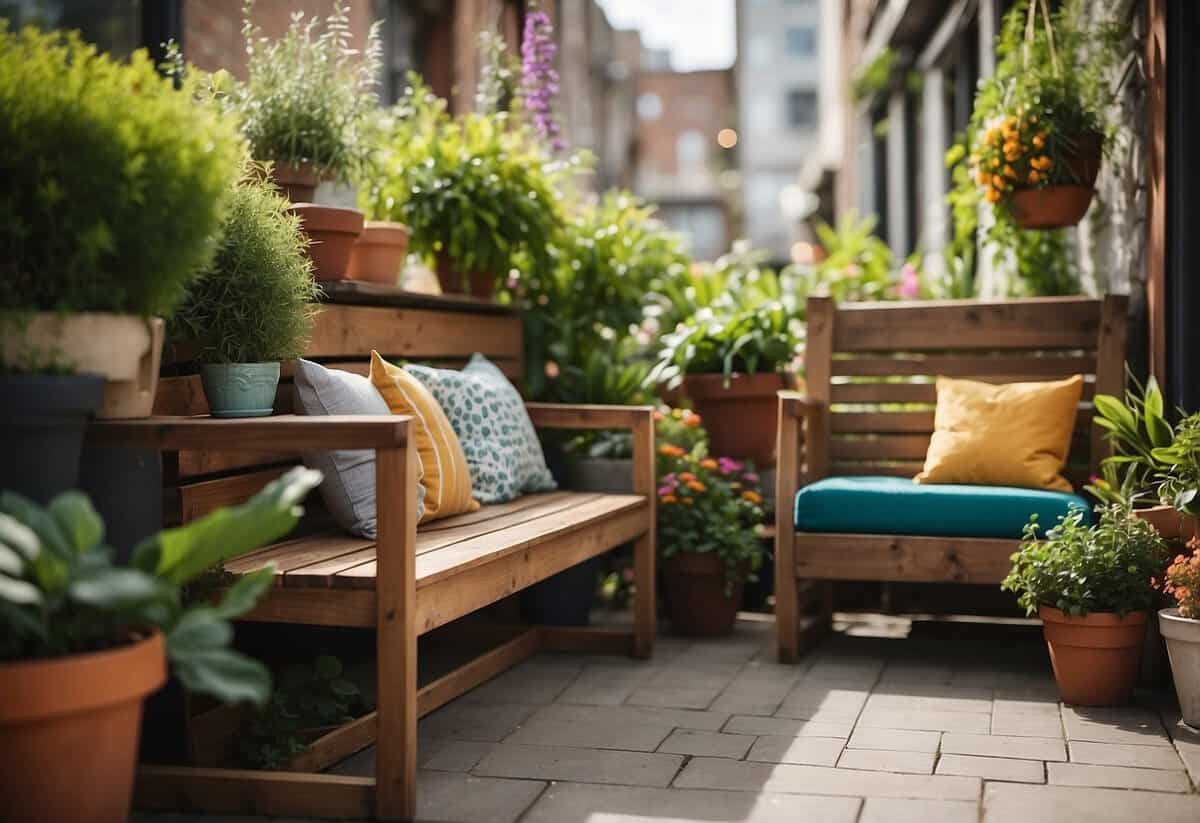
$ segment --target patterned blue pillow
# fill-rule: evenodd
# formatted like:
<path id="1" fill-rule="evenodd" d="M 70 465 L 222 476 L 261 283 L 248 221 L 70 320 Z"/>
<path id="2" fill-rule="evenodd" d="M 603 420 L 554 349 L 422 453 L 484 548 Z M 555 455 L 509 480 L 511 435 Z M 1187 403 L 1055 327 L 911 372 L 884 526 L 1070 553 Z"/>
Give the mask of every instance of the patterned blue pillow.
<path id="1" fill-rule="evenodd" d="M 438 369 L 415 365 L 404 367 L 430 390 L 449 420 L 461 443 L 470 471 L 474 496 L 481 504 L 492 504 L 510 501 L 525 493 L 551 491 L 557 486 L 547 466 L 539 439 L 520 395 L 500 369 L 477 352 L 462 371 Z"/>

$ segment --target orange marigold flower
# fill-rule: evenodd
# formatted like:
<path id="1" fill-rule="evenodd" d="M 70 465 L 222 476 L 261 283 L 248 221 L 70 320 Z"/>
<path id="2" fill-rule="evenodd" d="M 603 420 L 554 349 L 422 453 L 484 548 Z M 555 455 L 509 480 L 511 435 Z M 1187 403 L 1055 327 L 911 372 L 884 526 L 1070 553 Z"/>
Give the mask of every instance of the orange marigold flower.
<path id="1" fill-rule="evenodd" d="M 679 474 L 679 479 L 685 483 L 689 483 L 695 481 L 696 478 L 694 474 L 690 472 L 683 472 Z"/>
<path id="2" fill-rule="evenodd" d="M 691 498 L 683 498 L 681 502 L 685 505 L 689 505 L 690 506 L 694 504 L 694 500 Z"/>
<path id="3" fill-rule="evenodd" d="M 993 168 L 997 168 L 1000 166 L 1001 162 L 999 158 L 993 158 L 991 165 Z"/>
<path id="4" fill-rule="evenodd" d="M 986 170 L 981 169 L 977 172 L 976 179 L 978 184 L 982 186 L 988 184 L 990 177 Z"/>
<path id="5" fill-rule="evenodd" d="M 994 203 L 998 202 L 1002 196 L 1001 192 L 994 188 L 989 187 L 986 192 L 985 197 L 989 202 Z"/>
<path id="6" fill-rule="evenodd" d="M 1045 139 L 1044 134 L 1038 134 L 1033 137 L 1032 142 L 1033 146 L 1038 149 L 1042 149 L 1045 144 Z"/>
<path id="7" fill-rule="evenodd" d="M 685 453 L 683 448 L 672 444 L 665 444 L 659 447 L 660 454 L 670 457 L 682 457 Z"/>
<path id="8" fill-rule="evenodd" d="M 706 487 L 703 483 L 693 480 L 687 483 L 689 489 L 697 493 L 702 493 L 706 491 Z"/>
<path id="9" fill-rule="evenodd" d="M 1017 174 L 1014 168 L 1010 165 L 1006 165 L 1003 170 L 1005 176 L 1011 179 L 1016 179 Z"/>
<path id="10" fill-rule="evenodd" d="M 1028 183 L 1035 185 L 1041 180 L 1041 176 L 1039 174 L 1036 170 L 1031 170 L 1028 176 Z"/>
<path id="11" fill-rule="evenodd" d="M 666 495 L 661 498 L 661 502 L 666 505 L 675 504 L 679 499 L 674 495 Z"/>
<path id="12" fill-rule="evenodd" d="M 702 460 L 699 465 L 704 469 L 712 471 L 717 470 L 718 464 L 716 460 L 711 458 L 707 458 Z"/>
<path id="13" fill-rule="evenodd" d="M 993 176 L 991 183 L 992 182 L 993 187 L 1002 191 L 1006 186 L 1006 182 L 1003 177 L 998 174 Z"/>
<path id="14" fill-rule="evenodd" d="M 684 423 L 689 427 L 697 427 L 701 425 L 702 420 L 700 415 L 693 413 L 689 413 L 684 419 Z"/>
<path id="15" fill-rule="evenodd" d="M 665 419 L 665 415 L 660 411 L 656 410 L 653 414 L 653 418 L 656 422 L 660 422 Z"/>
<path id="16" fill-rule="evenodd" d="M 742 498 L 756 505 L 761 504 L 762 500 L 762 496 L 756 492 L 749 490 L 742 492 Z"/>

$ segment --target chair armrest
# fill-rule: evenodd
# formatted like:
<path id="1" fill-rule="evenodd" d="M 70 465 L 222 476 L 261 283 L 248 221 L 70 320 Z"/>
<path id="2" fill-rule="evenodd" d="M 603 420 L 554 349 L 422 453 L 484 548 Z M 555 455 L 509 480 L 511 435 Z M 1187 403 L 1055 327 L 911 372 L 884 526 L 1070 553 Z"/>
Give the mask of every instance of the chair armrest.
<path id="1" fill-rule="evenodd" d="M 820 412 L 826 406 L 823 402 L 806 396 L 797 391 L 789 390 L 782 390 L 777 393 L 779 400 L 781 413 L 796 418 L 805 419 Z"/>
<path id="2" fill-rule="evenodd" d="M 257 451 L 402 448 L 407 444 L 411 417 L 395 415 L 361 415 L 315 416 L 281 415 L 257 418 L 230 418 L 157 416 L 142 419 L 97 421 L 88 426 L 86 438 L 87 445 L 152 449 L 163 451 L 198 450 Z"/>
<path id="3" fill-rule="evenodd" d="M 543 403 L 527 403 L 526 407 L 536 428 L 577 429 L 632 429 L 653 422 L 653 406 L 633 406 Z"/>

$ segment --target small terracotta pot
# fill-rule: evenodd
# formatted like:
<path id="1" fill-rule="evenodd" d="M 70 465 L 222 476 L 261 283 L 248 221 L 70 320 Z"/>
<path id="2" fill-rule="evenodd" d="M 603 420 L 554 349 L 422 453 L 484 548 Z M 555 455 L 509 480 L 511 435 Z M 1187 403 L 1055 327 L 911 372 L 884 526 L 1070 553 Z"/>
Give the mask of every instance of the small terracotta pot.
<path id="1" fill-rule="evenodd" d="M 1145 611 L 1133 612 L 1121 617 L 1112 613 L 1092 613 L 1084 617 L 1071 617 L 1056 608 L 1041 606 L 1039 610 L 1059 692 L 1065 703 L 1081 706 L 1106 706 L 1121 705 L 1129 702 L 1137 678 L 1145 634 L 1147 615 Z"/>
<path id="2" fill-rule="evenodd" d="M 163 639 L 158 633 L 113 650 L 51 659 L 0 664 L 0 821 L 72 821 L 76 823 L 111 823 L 128 819 L 144 698 L 162 686 L 167 676 Z"/>
<path id="3" fill-rule="evenodd" d="M 348 268 L 349 279 L 380 283 L 395 286 L 399 280 L 408 245 L 408 232 L 403 224 L 384 221 L 366 221 L 362 231 L 353 247 Z"/>
<path id="4" fill-rule="evenodd" d="M 445 252 L 437 254 L 436 265 L 437 276 L 443 294 L 468 294 L 473 297 L 490 300 L 495 295 L 495 276 L 487 272 L 473 271 L 464 276 L 456 263 Z"/>
<path id="5" fill-rule="evenodd" d="M 1196 535 L 1200 529 L 1200 525 L 1195 518 L 1177 511 L 1173 506 L 1166 504 L 1142 508 L 1134 508 L 1134 513 L 1137 517 L 1150 523 L 1164 540 L 1175 542 L 1186 542 Z"/>
<path id="6" fill-rule="evenodd" d="M 303 230 L 310 240 L 308 254 L 314 265 L 314 276 L 318 281 L 348 279 L 348 266 L 355 241 L 363 230 L 364 216 L 360 210 L 305 203 L 295 203 L 290 210 L 301 218 Z"/>
<path id="7" fill-rule="evenodd" d="M 759 469 L 774 464 L 776 443 L 777 392 L 788 387 L 788 380 L 780 373 L 759 373 L 754 375 L 734 374 L 728 389 L 724 385 L 724 376 L 719 374 L 688 374 L 683 380 L 682 395 L 691 400 L 710 438 L 710 454 L 752 460 Z"/>
<path id="8" fill-rule="evenodd" d="M 1088 133 L 1075 136 L 1075 153 L 1065 158 L 1065 163 L 1078 184 L 1053 185 L 1042 188 L 1024 188 L 1015 190 L 1009 198 L 1015 222 L 1023 229 L 1053 229 L 1077 225 L 1087 212 L 1094 194 L 1094 188 L 1102 158 L 1102 138 L 1100 134 Z"/>
<path id="9" fill-rule="evenodd" d="M 98 312 L 61 313 L 55 312 L 38 312 L 15 323 L 0 324 L 0 361 L 19 363 L 26 352 L 50 355 L 78 374 L 96 374 L 105 378 L 104 399 L 96 414 L 98 418 L 139 418 L 151 415 L 156 391 L 163 345 L 164 321 L 160 318 L 143 318 L 135 315 Z"/>
<path id="10" fill-rule="evenodd" d="M 293 203 L 311 203 L 314 198 L 316 189 L 320 182 L 320 178 L 310 163 L 297 163 L 277 162 L 273 164 L 272 177 L 284 196 Z"/>
<path id="11" fill-rule="evenodd" d="M 737 610 L 742 598 L 744 581 L 740 579 L 731 586 L 727 595 L 724 562 L 715 554 L 680 553 L 666 560 L 664 566 L 664 578 L 672 625 L 676 633 L 688 636 L 717 636 L 731 633 L 735 622 Z"/>

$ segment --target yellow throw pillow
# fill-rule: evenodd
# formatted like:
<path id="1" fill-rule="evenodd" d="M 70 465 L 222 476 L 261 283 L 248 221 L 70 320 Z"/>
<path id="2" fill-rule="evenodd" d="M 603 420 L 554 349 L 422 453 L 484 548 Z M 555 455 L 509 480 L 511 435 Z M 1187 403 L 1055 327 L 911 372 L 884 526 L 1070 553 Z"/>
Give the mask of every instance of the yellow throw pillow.
<path id="1" fill-rule="evenodd" d="M 377 388 L 393 414 L 411 415 L 414 419 L 413 432 L 423 471 L 421 484 L 425 489 L 425 511 L 420 523 L 477 510 L 480 506 L 472 497 L 472 487 L 467 463 L 459 440 L 443 411 L 428 389 L 417 379 L 402 369 L 389 363 L 372 350 L 370 372 L 370 381 Z"/>
<path id="2" fill-rule="evenodd" d="M 1060 473 L 1068 454 L 1083 383 L 1082 375 L 1059 381 L 1014 383 L 998 385 L 963 379 L 937 378 L 935 423 L 923 470 L 914 479 L 917 483 L 994 485 L 1072 491 L 1071 485 Z"/>

